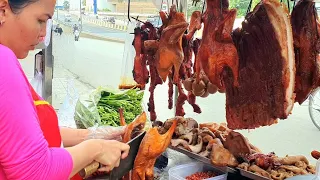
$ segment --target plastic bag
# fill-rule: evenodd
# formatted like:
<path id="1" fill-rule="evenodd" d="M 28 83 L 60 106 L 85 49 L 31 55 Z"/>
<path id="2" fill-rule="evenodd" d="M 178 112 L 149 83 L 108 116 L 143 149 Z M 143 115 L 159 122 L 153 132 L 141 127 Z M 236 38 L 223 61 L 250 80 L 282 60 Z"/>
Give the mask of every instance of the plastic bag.
<path id="1" fill-rule="evenodd" d="M 101 126 L 95 125 L 95 126 L 88 128 L 89 132 L 87 139 L 99 139 L 112 140 L 116 140 L 120 141 L 122 140 L 121 135 L 123 135 L 125 132 L 126 126 L 113 127 L 111 126 Z"/>
<path id="2" fill-rule="evenodd" d="M 126 123 L 132 122 L 143 110 L 142 102 L 144 93 L 144 91 L 138 91 L 137 89 L 133 89 L 122 91 L 114 89 L 107 87 L 99 87 L 99 88 L 86 95 L 80 97 L 77 103 L 74 117 L 77 127 L 82 129 L 92 127 L 96 125 L 101 126 L 107 125 L 116 127 L 120 125 L 120 118 L 119 109 L 123 107 L 124 113 L 123 113 Z M 101 102 L 100 100 L 103 95 L 103 99 Z"/>
<path id="3" fill-rule="evenodd" d="M 128 22 L 128 27 L 126 35 L 124 50 L 122 62 L 122 66 L 121 73 L 119 89 L 128 89 L 125 87 L 133 87 L 137 85 L 137 84 L 133 78 L 133 74 L 132 74 L 134 63 L 135 50 L 133 45 L 132 44 L 132 43 L 134 39 L 134 34 L 130 34 L 134 32 L 134 28 L 136 27 L 136 21 L 132 19 L 131 22 Z"/>
<path id="4" fill-rule="evenodd" d="M 69 79 L 68 81 L 67 90 L 67 94 L 61 107 L 58 112 L 59 125 L 62 126 L 74 128 L 76 127 L 74 119 L 74 116 L 76 104 L 79 98 L 79 93 L 76 89 L 75 87 L 72 79 Z"/>
<path id="5" fill-rule="evenodd" d="M 95 126 L 97 124 L 101 124 L 101 121 L 99 113 L 97 109 L 97 105 L 101 97 L 101 92 L 105 90 L 110 91 L 117 92 L 108 87 L 104 88 L 100 87 L 87 94 L 81 95 L 76 105 L 75 109 L 74 118 L 77 128 L 82 129 L 84 129 Z"/>
<path id="6" fill-rule="evenodd" d="M 36 72 L 35 76 L 34 77 L 31 81 L 30 83 L 39 96 L 42 96 L 43 86 L 43 76 L 41 72 Z"/>

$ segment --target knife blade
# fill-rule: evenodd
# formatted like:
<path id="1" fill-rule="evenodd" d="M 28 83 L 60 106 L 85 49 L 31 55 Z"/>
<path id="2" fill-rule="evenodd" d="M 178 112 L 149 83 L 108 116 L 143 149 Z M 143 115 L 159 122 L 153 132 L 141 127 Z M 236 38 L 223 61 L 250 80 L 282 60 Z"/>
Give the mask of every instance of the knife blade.
<path id="1" fill-rule="evenodd" d="M 137 153 L 138 153 L 141 142 L 146 133 L 145 131 L 141 133 L 138 136 L 131 140 L 127 143 L 130 147 L 129 153 L 128 156 L 120 161 L 119 167 L 114 168 L 108 175 L 103 175 L 98 177 L 104 178 L 107 178 L 112 180 L 119 179 L 129 172 L 129 171 L 133 169 L 134 163 Z M 79 174 L 83 179 L 87 179 L 89 177 L 101 167 L 103 166 L 100 163 L 95 161 L 80 171 Z"/>

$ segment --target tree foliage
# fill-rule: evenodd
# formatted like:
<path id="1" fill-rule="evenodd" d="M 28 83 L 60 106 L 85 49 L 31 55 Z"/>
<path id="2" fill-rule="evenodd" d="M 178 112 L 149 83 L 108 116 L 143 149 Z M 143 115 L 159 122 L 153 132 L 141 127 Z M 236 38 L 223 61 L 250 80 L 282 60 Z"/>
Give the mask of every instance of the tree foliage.
<path id="1" fill-rule="evenodd" d="M 68 10 L 70 9 L 70 5 L 69 1 L 67 1 L 65 0 L 63 4 L 64 11 L 65 10 L 69 11 Z"/>
<path id="2" fill-rule="evenodd" d="M 237 16 L 240 17 L 245 16 L 250 3 L 250 0 L 229 0 L 229 7 L 230 9 L 234 8 L 237 9 Z M 188 1 L 188 17 L 190 17 L 193 11 L 199 10 L 197 11 L 202 11 L 203 5 L 203 0 L 202 0 L 195 5 L 192 5 L 192 1 Z M 253 0 L 252 3 L 251 10 L 261 1 L 259 0 Z"/>

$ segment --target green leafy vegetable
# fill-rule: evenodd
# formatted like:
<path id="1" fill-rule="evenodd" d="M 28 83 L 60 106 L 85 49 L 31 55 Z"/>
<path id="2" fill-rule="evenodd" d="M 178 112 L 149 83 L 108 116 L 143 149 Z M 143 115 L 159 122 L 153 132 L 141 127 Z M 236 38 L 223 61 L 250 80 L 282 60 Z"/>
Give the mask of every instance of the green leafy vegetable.
<path id="1" fill-rule="evenodd" d="M 97 109 L 99 113 L 101 120 L 101 125 L 120 126 L 120 123 L 119 108 L 123 108 L 124 110 L 124 117 L 126 121 L 128 124 L 134 120 L 136 116 L 138 116 L 142 111 L 142 107 L 141 105 L 143 97 L 144 92 L 137 92 L 139 91 L 135 89 L 131 89 L 124 92 L 119 93 L 115 93 L 106 91 L 102 91 L 101 93 L 101 97 L 97 105 Z"/>

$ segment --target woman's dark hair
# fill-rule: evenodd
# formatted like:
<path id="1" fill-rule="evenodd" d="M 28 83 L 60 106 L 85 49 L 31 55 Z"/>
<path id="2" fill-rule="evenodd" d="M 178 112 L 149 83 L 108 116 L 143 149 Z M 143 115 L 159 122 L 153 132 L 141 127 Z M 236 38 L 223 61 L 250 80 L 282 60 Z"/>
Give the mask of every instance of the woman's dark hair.
<path id="1" fill-rule="evenodd" d="M 18 13 L 24 8 L 30 4 L 31 4 L 37 1 L 38 0 L 8 0 L 10 7 L 12 11 L 12 12 L 17 14 Z"/>

